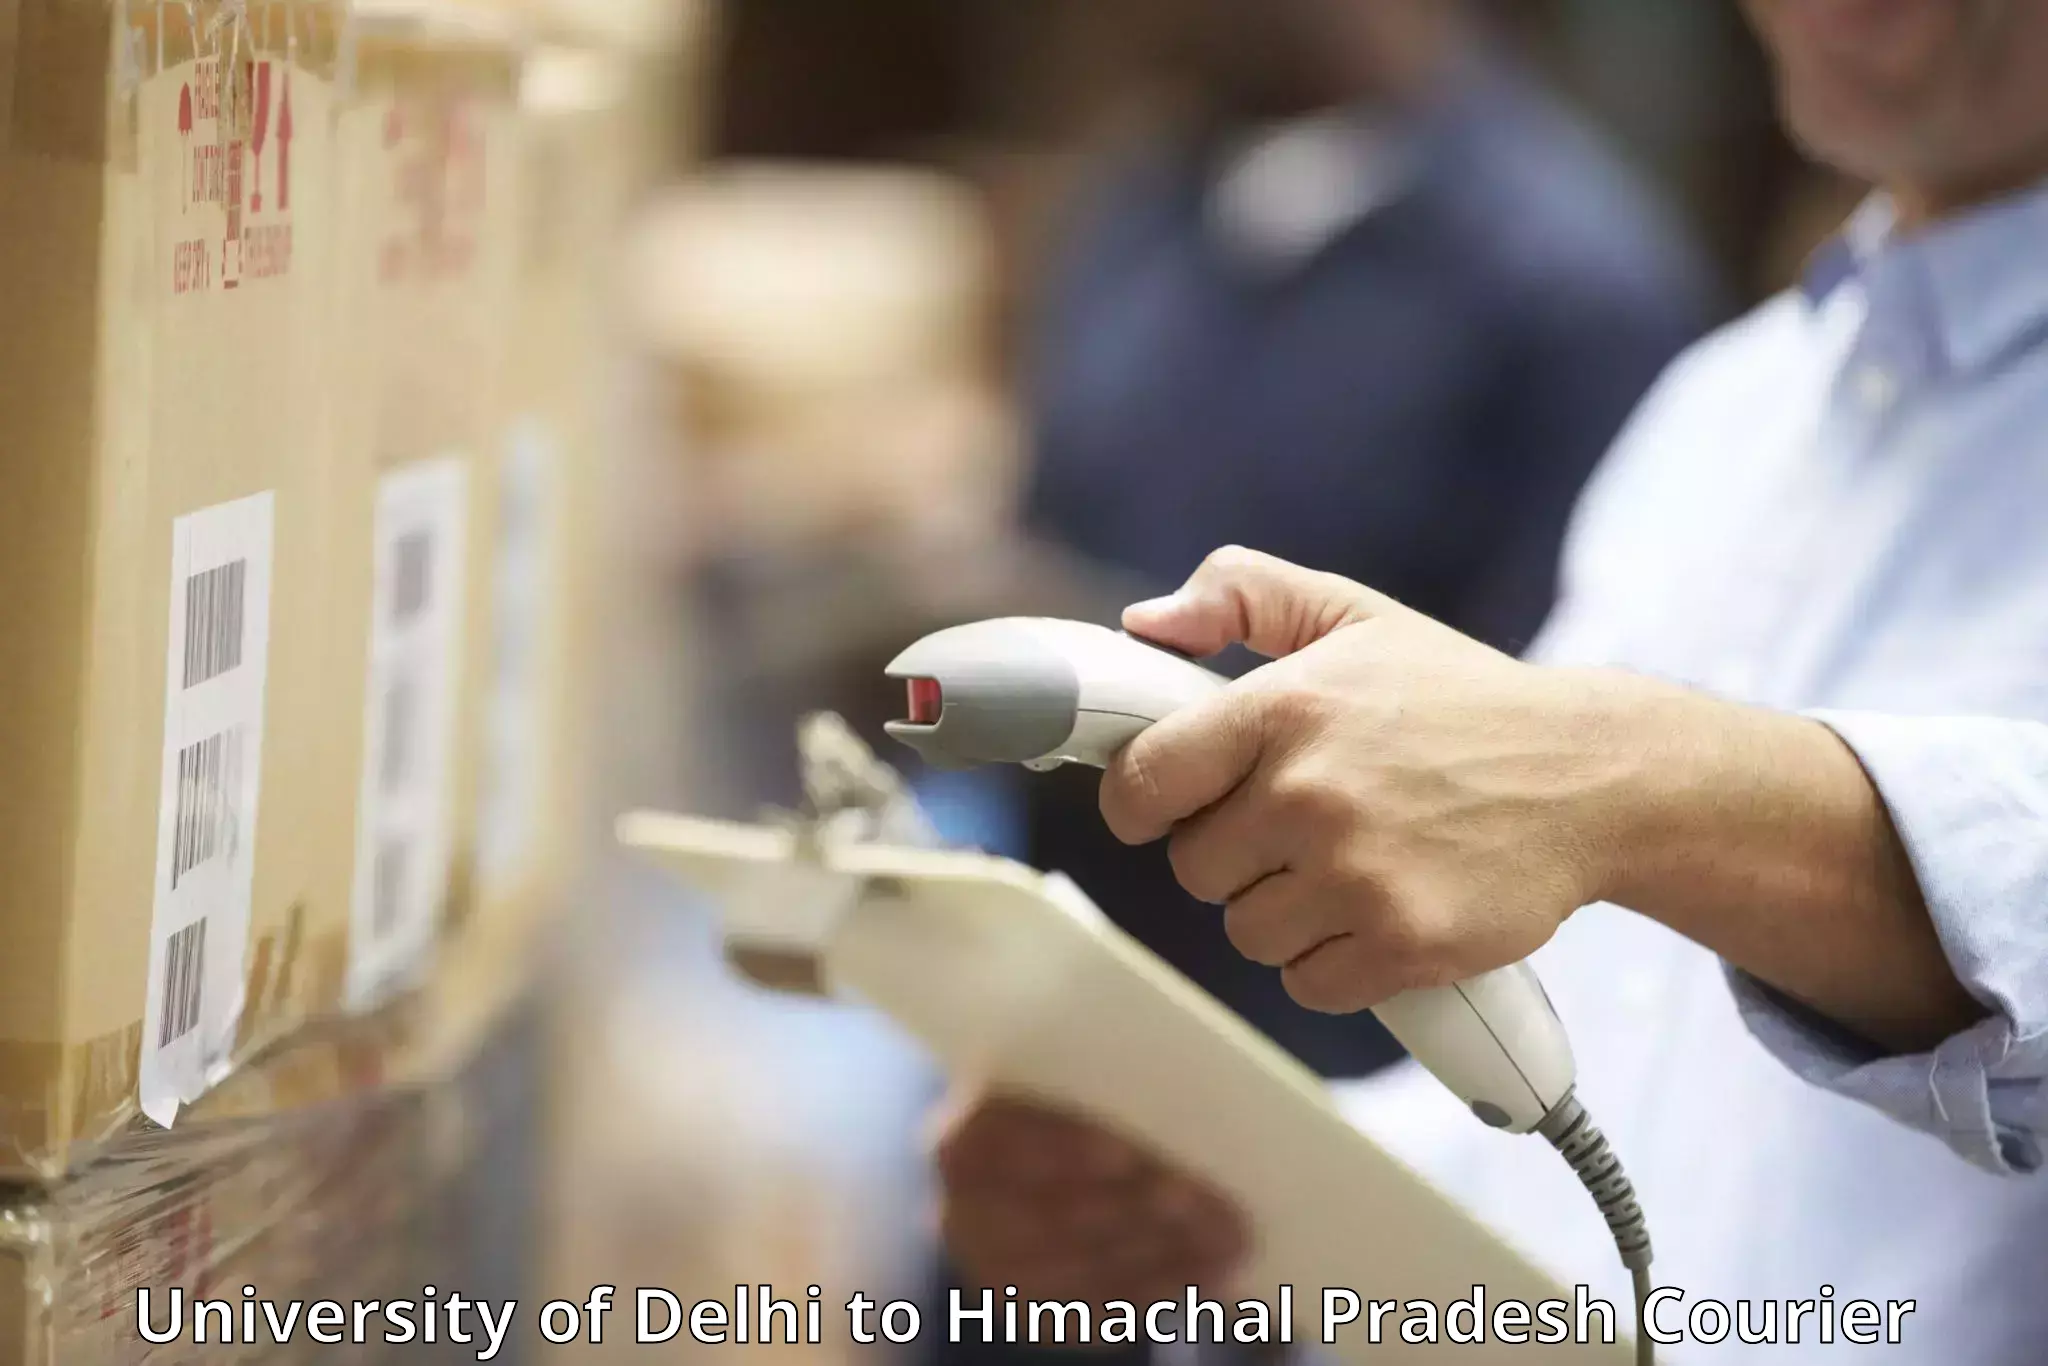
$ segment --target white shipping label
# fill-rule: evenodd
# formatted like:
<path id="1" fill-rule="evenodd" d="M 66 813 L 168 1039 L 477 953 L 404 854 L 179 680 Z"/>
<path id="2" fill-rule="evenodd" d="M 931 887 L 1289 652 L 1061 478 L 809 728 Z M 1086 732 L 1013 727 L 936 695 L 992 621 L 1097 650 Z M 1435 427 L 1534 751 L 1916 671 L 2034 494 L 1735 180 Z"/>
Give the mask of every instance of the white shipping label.
<path id="1" fill-rule="evenodd" d="M 250 920 L 265 704 L 274 518 L 274 496 L 266 493 L 180 517 L 173 523 L 169 640 L 150 958 L 139 1075 L 140 1104 L 150 1119 L 169 1128 L 181 1105 L 196 1100 L 230 1057 L 242 1005 L 242 973 Z"/>
<path id="2" fill-rule="evenodd" d="M 468 485 L 464 463 L 451 457 L 410 465 L 385 477 L 379 487 L 374 530 L 373 585 L 363 758 L 359 792 L 347 993 L 352 1009 L 370 1009 L 416 981 L 429 964 L 445 904 L 451 860 L 455 728 L 464 614 Z"/>
<path id="3" fill-rule="evenodd" d="M 557 602 L 559 504 L 553 496 L 555 453 L 547 427 L 531 418 L 515 428 L 507 450 L 500 493 L 498 544 L 494 568 L 492 670 L 488 685 L 486 745 L 480 816 L 480 875 L 485 896 L 506 895 L 524 874 L 540 835 L 545 789 L 543 775 L 548 755 L 548 644 Z"/>

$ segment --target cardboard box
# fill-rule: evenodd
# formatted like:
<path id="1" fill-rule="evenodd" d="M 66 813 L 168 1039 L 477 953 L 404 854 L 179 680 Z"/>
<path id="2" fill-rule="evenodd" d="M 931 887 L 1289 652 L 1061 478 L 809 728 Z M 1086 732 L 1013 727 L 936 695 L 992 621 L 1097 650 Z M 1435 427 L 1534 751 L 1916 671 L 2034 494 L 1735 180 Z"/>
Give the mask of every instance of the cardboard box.
<path id="1" fill-rule="evenodd" d="M 493 610 L 507 372 L 521 158 L 518 32 L 488 15 L 424 0 L 211 0 L 188 6 L 1 0 L 0 292 L 20 319 L 0 343 L 0 462 L 11 492 L 0 512 L 0 628 L 16 666 L 0 682 L 0 853 L 13 873 L 0 899 L 0 1179 L 56 1180 L 143 1115 L 163 1125 L 315 1022 L 378 1009 L 425 980 L 443 927 L 466 918 L 479 835 L 487 665 L 505 628 Z M 223 1105 L 244 1116 L 290 1102 L 289 1088 L 233 1083 Z M 545 694 L 544 731 L 566 706 L 559 687 Z"/>
<path id="2" fill-rule="evenodd" d="M 336 717 L 359 710 L 352 680 L 332 672 L 329 594 L 335 546 L 362 538 L 332 501 L 337 473 L 321 438 L 328 410 L 332 120 L 345 11 L 326 0 L 87 5 L 64 0 L 4 0 L 0 132 L 0 284 L 10 323 L 0 331 L 0 467 L 10 494 L 0 506 L 0 630 L 9 662 L 0 690 L 0 867 L 0 1178 L 52 1177 L 142 1112 L 166 1121 L 252 1042 L 319 1008 L 347 917 L 347 892 L 325 847 L 352 798 L 325 740 Z"/>
<path id="3" fill-rule="evenodd" d="M 494 446 L 498 483 L 489 613 L 469 635 L 481 728 L 476 800 L 475 933 L 495 940 L 472 951 L 491 957 L 515 950 L 563 906 L 587 851 L 607 836 L 592 804 L 591 769 L 610 562 L 602 530 L 616 454 L 608 404 L 624 353 L 617 323 L 619 238 L 636 195 L 670 169 L 678 139 L 676 111 L 693 103 L 711 14 L 708 0 L 658 0 L 653 5 L 593 0 L 485 0 L 484 6 L 526 43 L 519 72 L 516 197 L 495 200 L 511 232 L 512 307 Z"/>
<path id="4" fill-rule="evenodd" d="M 498 508 L 501 381 L 511 323 L 512 208 L 518 201 L 518 37 L 490 15 L 436 4 L 356 5 L 351 89 L 336 116 L 339 234 L 334 317 L 337 400 L 331 427 L 347 521 L 365 533 L 337 551 L 336 620 L 357 625 L 354 656 L 337 661 L 338 672 L 364 682 L 361 714 L 338 726 L 332 742 L 357 762 L 354 841 L 347 868 L 351 930 L 343 996 L 349 1010 L 369 1010 L 426 982 L 443 930 L 466 919 L 473 899 L 482 709 L 476 705 L 492 623 L 492 552 Z"/>
<path id="5" fill-rule="evenodd" d="M 724 15 L 724 0 L 486 0 L 495 10 L 513 17 L 542 43 L 580 53 L 601 55 L 624 86 L 626 120 L 606 149 L 606 155 L 630 167 L 635 186 L 680 173 L 700 157 L 710 103 L 711 74 Z"/>
<path id="6" fill-rule="evenodd" d="M 495 552 L 490 567 L 490 613 L 471 641 L 482 725 L 475 885 L 478 933 L 523 940 L 559 908 L 598 827 L 589 808 L 590 721 L 600 646 L 600 496 L 609 459 L 604 401 L 612 339 L 607 328 L 610 272 L 631 181 L 624 132 L 630 121 L 627 75 L 604 52 L 543 43 L 525 64 L 520 92 L 520 199 L 509 208 L 515 235 L 513 309 L 495 440 L 498 475 Z"/>
<path id="7" fill-rule="evenodd" d="M 589 850 L 609 837 L 592 796 L 596 711 L 612 585 L 623 568 L 606 546 L 602 527 L 620 461 L 610 401 L 622 363 L 620 247 L 629 209 L 666 170 L 676 131 L 665 126 L 700 86 L 695 62 L 708 21 L 706 5 L 685 3 L 647 7 L 576 0 L 497 0 L 531 40 L 520 72 L 517 201 L 499 201 L 514 231 L 512 312 L 497 439 L 499 485 L 488 629 L 471 636 L 482 721 L 472 951 L 490 957 L 519 951 L 565 907 Z"/>

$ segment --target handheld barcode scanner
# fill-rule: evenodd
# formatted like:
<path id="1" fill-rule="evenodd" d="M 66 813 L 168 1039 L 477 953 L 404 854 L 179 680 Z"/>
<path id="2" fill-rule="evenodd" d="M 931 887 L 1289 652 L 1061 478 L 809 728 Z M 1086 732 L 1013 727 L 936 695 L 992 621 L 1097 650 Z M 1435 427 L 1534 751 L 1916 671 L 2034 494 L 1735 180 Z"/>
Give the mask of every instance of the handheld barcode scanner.
<path id="1" fill-rule="evenodd" d="M 1228 680 L 1175 653 L 1101 626 L 1038 618 L 1007 618 L 954 627 L 927 636 L 896 657 L 886 674 L 907 684 L 909 716 L 885 729 L 936 767 L 953 769 L 1005 762 L 1044 772 L 1068 763 L 1106 769 L 1114 755 L 1150 725 L 1228 685 Z M 1376 1008 L 1374 1013 L 1409 1053 L 1489 1126 L 1516 1134 L 1538 1131 L 1557 1145 L 1594 1193 L 1643 1289 L 1651 1251 L 1630 1185 L 1574 1095 L 1575 1064 L 1565 1031 L 1533 969 L 1517 964 L 1444 987 L 1407 993 Z"/>
<path id="2" fill-rule="evenodd" d="M 1039 772 L 1070 763 L 1105 769 L 1115 754 L 1154 722 L 1223 688 L 1228 680 L 1175 654 L 1110 629 L 1072 622 L 1019 618 L 981 622 L 938 632 L 910 647 L 887 670 L 909 686 L 910 716 L 886 729 L 938 767 L 1014 762 Z M 1569 1041 L 1532 969 L 1519 964 L 1447 987 L 1410 993 L 1380 1006 L 1375 1013 L 1414 1058 L 1435 1075 L 1486 1124 L 1520 1134 L 1534 1130 L 1572 1091 L 1576 1073 Z"/>

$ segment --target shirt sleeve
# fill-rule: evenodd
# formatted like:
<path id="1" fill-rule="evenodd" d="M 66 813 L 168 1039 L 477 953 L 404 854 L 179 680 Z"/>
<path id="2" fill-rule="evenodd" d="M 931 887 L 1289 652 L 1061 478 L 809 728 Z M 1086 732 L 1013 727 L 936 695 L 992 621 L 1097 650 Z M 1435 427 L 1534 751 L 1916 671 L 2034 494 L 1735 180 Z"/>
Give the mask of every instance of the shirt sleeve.
<path id="1" fill-rule="evenodd" d="M 1984 719 L 1923 719 L 1823 710 L 1809 714 L 1835 731 L 1856 752 L 1886 803 L 1912 860 L 1943 948 L 1961 984 L 1990 1011 L 1989 1018 L 1920 1055 L 1890 1056 L 1844 1033 L 1755 979 L 1730 969 L 1738 1004 L 1752 1033 L 1774 1055 L 1808 1081 L 1877 1108 L 1901 1123 L 1928 1132 L 1976 1165 L 2003 1175 L 2031 1174 L 2041 1168 L 2048 1131 L 2048 724 Z"/>

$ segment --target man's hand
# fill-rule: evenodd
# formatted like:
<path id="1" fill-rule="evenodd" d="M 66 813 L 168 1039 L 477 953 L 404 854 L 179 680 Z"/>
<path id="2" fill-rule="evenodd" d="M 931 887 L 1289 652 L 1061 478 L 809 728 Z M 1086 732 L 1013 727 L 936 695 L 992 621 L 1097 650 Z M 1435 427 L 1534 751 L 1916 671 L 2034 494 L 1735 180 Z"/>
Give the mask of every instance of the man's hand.
<path id="1" fill-rule="evenodd" d="M 1249 959 L 1281 970 L 1288 992 L 1305 1007 L 1340 1014 L 1366 1009 L 1408 989 L 1444 984 L 1527 957 L 1579 906 L 1600 897 L 1616 830 L 1611 815 L 1627 767 L 1600 761 L 1601 691 L 1585 676 L 1528 667 L 1345 579 L 1310 572 L 1246 550 L 1215 554 L 1176 597 L 1130 610 L 1124 623 L 1133 633 L 1200 656 L 1240 642 L 1273 660 L 1206 705 L 1184 710 L 1147 730 L 1117 758 L 1101 786 L 1101 809 L 1114 834 L 1132 844 L 1171 836 L 1171 862 L 1182 885 L 1200 900 L 1223 905 L 1230 942 Z"/>
<path id="2" fill-rule="evenodd" d="M 1273 660 L 1210 700 L 1159 721 L 1119 754 L 1101 783 L 1101 809 L 1113 833 L 1130 844 L 1170 837 L 1172 867 L 1196 898 L 1225 906 L 1228 937 L 1247 958 L 1280 969 L 1289 994 L 1309 1009 L 1349 1014 L 1411 989 L 1440 986 L 1528 957 L 1582 904 L 1611 900 L 1653 917 L 1876 1044 L 1916 1052 L 1983 1016 L 1947 964 L 1909 861 L 1882 801 L 1851 750 L 1819 722 L 1729 703 L 1625 673 L 1525 665 L 1354 583 L 1241 549 L 1218 551 L 1174 597 L 1130 608 L 1123 623 L 1134 634 L 1200 657 L 1239 643 Z"/>
<path id="3" fill-rule="evenodd" d="M 1223 1287 L 1240 1267 L 1249 1241 L 1242 1220 L 1221 1197 L 1094 1125 L 1022 1100 L 986 1099 L 967 1104 L 945 1125 L 938 1147 L 944 1241 L 963 1272 L 995 1290 L 1014 1285 L 1024 1298 L 1087 1302 L 1096 1307 L 1117 1299 L 1141 1306 L 1159 1299 L 1180 1299 L 1189 1285 Z"/>

